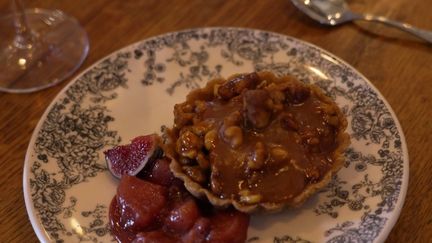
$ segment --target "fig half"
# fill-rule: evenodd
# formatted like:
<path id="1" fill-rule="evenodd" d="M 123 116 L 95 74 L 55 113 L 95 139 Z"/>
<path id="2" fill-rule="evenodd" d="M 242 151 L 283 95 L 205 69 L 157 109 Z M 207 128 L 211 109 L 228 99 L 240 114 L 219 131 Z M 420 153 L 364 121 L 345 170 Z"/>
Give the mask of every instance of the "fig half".
<path id="1" fill-rule="evenodd" d="M 120 179 L 124 175 L 129 175 L 134 176 L 138 174 L 145 166 L 148 162 L 154 160 L 158 155 L 160 150 L 159 146 L 160 142 L 160 137 L 156 134 L 149 134 L 151 135 L 140 136 L 133 139 L 130 144 L 117 146 L 104 152 L 108 168 L 112 175 Z"/>

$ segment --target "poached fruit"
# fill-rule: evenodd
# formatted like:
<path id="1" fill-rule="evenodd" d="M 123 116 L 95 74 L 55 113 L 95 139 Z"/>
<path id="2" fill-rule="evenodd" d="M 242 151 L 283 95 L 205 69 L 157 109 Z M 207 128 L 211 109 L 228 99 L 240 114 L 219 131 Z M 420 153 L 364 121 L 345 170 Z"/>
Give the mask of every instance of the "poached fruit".
<path id="1" fill-rule="evenodd" d="M 224 209 L 216 209 L 207 202 L 195 198 L 186 190 L 182 181 L 174 177 L 169 169 L 170 159 L 163 157 L 154 160 L 150 160 L 136 176 L 132 176 L 127 173 L 121 175 L 120 183 L 117 189 L 117 193 L 112 200 L 109 211 L 110 227 L 111 232 L 119 242 L 182 242 L 186 243 L 199 242 L 206 243 L 231 242 L 235 243 L 245 242 L 247 235 L 247 230 L 249 222 L 249 215 L 237 211 L 232 208 Z M 125 156 L 126 160 L 118 160 L 117 163 L 138 163 L 139 161 L 130 161 L 134 158 L 143 161 L 142 156 Z M 133 149 L 140 146 L 125 145 L 121 149 L 128 148 L 128 154 L 137 154 Z M 115 148 L 108 151 L 120 151 Z M 107 151 L 107 157 L 113 154 Z M 152 157 L 152 153 L 146 156 Z M 139 140 L 134 139 L 132 143 Z"/>

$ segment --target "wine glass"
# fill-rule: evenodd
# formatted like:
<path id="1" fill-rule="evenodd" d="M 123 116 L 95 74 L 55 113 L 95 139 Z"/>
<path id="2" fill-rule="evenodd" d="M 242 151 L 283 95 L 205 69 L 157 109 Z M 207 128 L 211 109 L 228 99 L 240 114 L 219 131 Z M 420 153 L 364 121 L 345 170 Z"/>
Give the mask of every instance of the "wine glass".
<path id="1" fill-rule="evenodd" d="M 12 14 L 0 18 L 0 91 L 15 93 L 26 93 L 36 91 L 53 86 L 71 75 L 82 63 L 87 55 L 89 47 L 88 40 L 86 33 L 75 19 L 66 15 L 59 10 L 46 10 L 37 8 L 24 10 L 20 0 L 11 0 Z"/>

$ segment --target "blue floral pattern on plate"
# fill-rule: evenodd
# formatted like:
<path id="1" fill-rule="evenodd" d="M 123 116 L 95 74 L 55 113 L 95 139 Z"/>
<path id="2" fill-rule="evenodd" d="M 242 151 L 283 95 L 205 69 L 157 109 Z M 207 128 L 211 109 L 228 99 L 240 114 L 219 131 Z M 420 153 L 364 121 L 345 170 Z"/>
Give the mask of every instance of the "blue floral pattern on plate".
<path id="1" fill-rule="evenodd" d="M 368 81 L 354 69 L 329 53 L 319 48 L 291 37 L 259 30 L 235 28 L 205 28 L 188 30 L 162 35 L 136 43 L 112 54 L 97 63 L 79 76 L 58 95 L 46 112 L 35 130 L 26 156 L 24 176 L 24 191 L 28 212 L 34 228 L 41 241 L 72 242 L 81 241 L 104 242 L 113 240 L 109 233 L 107 215 L 110 199 L 114 195 L 116 182 L 107 172 L 102 151 L 132 137 L 157 130 L 161 125 L 170 124 L 173 104 L 181 102 L 189 90 L 202 86 L 210 79 L 235 73 L 268 70 L 280 75 L 289 73 L 304 82 L 318 85 L 339 104 L 348 119 L 352 144 L 346 152 L 346 161 L 343 169 L 335 176 L 330 184 L 299 209 L 295 209 L 276 215 L 253 215 L 248 237 L 250 242 L 376 242 L 384 240 L 398 217 L 407 188 L 408 158 L 402 131 L 394 114 L 384 99 Z M 100 188 L 106 188 L 107 193 L 101 193 Z"/>

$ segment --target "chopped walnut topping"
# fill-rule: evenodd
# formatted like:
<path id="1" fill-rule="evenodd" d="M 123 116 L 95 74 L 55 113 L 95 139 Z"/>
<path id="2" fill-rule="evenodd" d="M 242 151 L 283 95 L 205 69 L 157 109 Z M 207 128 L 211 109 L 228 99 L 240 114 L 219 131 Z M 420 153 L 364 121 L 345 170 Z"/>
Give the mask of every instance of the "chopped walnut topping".
<path id="1" fill-rule="evenodd" d="M 267 105 L 270 98 L 268 92 L 264 90 L 249 90 L 244 93 L 243 102 L 245 117 L 250 125 L 254 128 L 260 129 L 264 128 L 269 124 L 272 113 L 271 109 Z"/>
<path id="2" fill-rule="evenodd" d="M 236 148 L 240 146 L 243 142 L 243 133 L 242 129 L 238 126 L 231 126 L 229 127 L 228 127 L 224 130 L 223 135 L 224 140 L 230 144 L 232 148 Z"/>
<path id="3" fill-rule="evenodd" d="M 290 83 L 290 84 L 285 91 L 286 99 L 289 103 L 298 104 L 303 103 L 310 95 L 310 91 L 306 86 L 299 83 Z"/>
<path id="4" fill-rule="evenodd" d="M 288 151 L 284 149 L 279 147 L 276 147 L 271 149 L 271 154 L 272 158 L 276 160 L 277 161 L 282 161 L 288 158 Z"/>
<path id="5" fill-rule="evenodd" d="M 247 169 L 257 170 L 262 168 L 267 158 L 267 150 L 263 142 L 257 142 L 255 145 L 255 149 L 252 153 L 248 160 L 247 167 Z"/>
<path id="6" fill-rule="evenodd" d="M 203 146 L 202 141 L 197 135 L 192 132 L 188 130 L 186 130 L 182 133 L 181 133 L 180 137 L 177 141 L 177 145 L 176 147 L 177 151 L 180 155 L 188 158 L 193 159 L 197 156 L 198 152 L 201 148 Z"/>
<path id="7" fill-rule="evenodd" d="M 210 151 L 215 147 L 215 141 L 217 137 L 217 131 L 214 129 L 206 133 L 204 139 L 204 143 L 207 150 Z"/>
<path id="8" fill-rule="evenodd" d="M 230 80 L 229 80 L 220 86 L 218 88 L 218 94 L 221 98 L 226 99 L 230 99 L 239 94 L 243 91 L 243 90 L 252 88 L 256 86 L 259 81 L 259 77 L 258 77 L 257 73 L 249 73 L 251 74 L 246 74 L 238 76 Z"/>
<path id="9" fill-rule="evenodd" d="M 183 169 L 185 173 L 186 174 L 192 179 L 197 182 L 201 184 L 206 182 L 207 181 L 207 177 L 200 167 L 196 166 L 183 166 Z"/>

